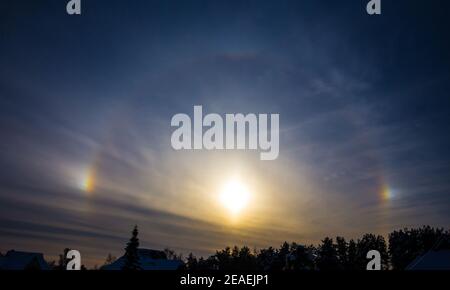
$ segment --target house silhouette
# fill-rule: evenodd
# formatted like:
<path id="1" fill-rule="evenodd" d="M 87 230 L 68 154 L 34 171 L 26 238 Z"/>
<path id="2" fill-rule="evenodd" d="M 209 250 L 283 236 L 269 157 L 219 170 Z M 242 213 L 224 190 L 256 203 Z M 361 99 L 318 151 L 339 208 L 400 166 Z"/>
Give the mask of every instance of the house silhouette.
<path id="1" fill-rule="evenodd" d="M 177 270 L 185 264 L 180 260 L 171 260 L 167 259 L 167 255 L 162 251 L 155 250 L 149 249 L 138 249 L 138 253 L 139 261 L 142 270 Z M 114 262 L 108 265 L 103 266 L 100 270 L 122 270 L 125 264 L 125 256 L 122 256 Z"/>
<path id="2" fill-rule="evenodd" d="M 42 253 L 23 252 L 21 251 L 9 250 L 5 256 L 0 257 L 0 270 L 50 270 L 50 268 L 46 261 L 45 261 Z"/>

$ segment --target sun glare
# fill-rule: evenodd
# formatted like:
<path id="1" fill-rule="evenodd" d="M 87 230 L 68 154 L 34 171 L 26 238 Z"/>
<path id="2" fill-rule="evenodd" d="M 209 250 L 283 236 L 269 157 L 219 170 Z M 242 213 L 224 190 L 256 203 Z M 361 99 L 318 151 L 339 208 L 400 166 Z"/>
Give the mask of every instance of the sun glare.
<path id="1" fill-rule="evenodd" d="M 234 180 L 225 184 L 222 189 L 220 195 L 220 201 L 223 206 L 234 215 L 238 214 L 244 209 L 245 209 L 249 202 L 250 198 L 250 194 L 246 186 L 239 181 Z"/>

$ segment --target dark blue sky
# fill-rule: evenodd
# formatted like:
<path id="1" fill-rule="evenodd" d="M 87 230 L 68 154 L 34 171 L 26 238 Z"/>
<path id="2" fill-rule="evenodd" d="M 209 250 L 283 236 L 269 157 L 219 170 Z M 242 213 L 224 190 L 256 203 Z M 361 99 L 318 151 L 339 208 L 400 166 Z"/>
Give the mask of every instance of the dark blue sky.
<path id="1" fill-rule="evenodd" d="M 450 223 L 450 94 L 450 4 L 446 1 L 382 1 L 382 16 L 368 16 L 365 12 L 366 1 L 138 1 L 93 0 L 83 1 L 82 16 L 68 16 L 65 12 L 66 1 L 43 1 L 3 0 L 0 4 L 0 252 L 11 248 L 40 251 L 53 256 L 66 247 L 81 248 L 89 264 L 100 263 L 109 251 L 119 256 L 133 224 L 140 225 L 143 246 L 159 248 L 168 246 L 186 253 L 190 251 L 206 255 L 225 245 L 275 246 L 285 240 L 314 243 L 326 235 L 337 234 L 354 237 L 366 232 L 386 233 L 393 229 L 424 224 L 447 227 Z M 280 158 L 272 162 L 262 162 L 253 152 L 174 152 L 170 145 L 170 118 L 177 113 L 192 113 L 193 105 L 203 105 L 206 112 L 229 113 L 280 113 Z M 236 171 L 254 192 L 252 206 L 237 225 L 228 223 L 215 204 L 215 191 Z"/>

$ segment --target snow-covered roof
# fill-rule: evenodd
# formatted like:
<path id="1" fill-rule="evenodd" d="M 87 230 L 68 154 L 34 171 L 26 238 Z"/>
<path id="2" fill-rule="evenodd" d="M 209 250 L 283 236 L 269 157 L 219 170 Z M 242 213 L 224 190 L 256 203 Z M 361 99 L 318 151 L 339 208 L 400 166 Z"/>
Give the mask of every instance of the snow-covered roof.
<path id="1" fill-rule="evenodd" d="M 183 264 L 183 262 L 179 260 L 168 260 L 164 252 L 155 250 L 147 249 L 138 249 L 138 253 L 140 265 L 143 270 L 176 270 L 180 268 Z M 101 270 L 122 270 L 125 263 L 125 257 L 123 256 L 114 262 L 108 265 L 103 266 Z"/>
<path id="2" fill-rule="evenodd" d="M 436 251 L 430 251 L 421 256 L 417 257 L 414 261 L 409 264 L 406 269 L 409 270 L 450 270 L 450 250 L 440 250 Z"/>
<path id="3" fill-rule="evenodd" d="M 12 250 L 8 251 L 6 255 L 0 258 L 0 269 L 5 270 L 22 270 L 31 269 L 50 270 L 49 266 L 43 257 L 43 254 L 39 253 L 24 252 Z"/>

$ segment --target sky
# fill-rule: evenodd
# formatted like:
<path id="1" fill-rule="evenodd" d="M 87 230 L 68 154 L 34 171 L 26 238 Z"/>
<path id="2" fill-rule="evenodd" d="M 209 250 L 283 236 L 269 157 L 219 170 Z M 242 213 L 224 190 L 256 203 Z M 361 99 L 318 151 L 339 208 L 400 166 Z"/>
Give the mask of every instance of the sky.
<path id="1" fill-rule="evenodd" d="M 450 222 L 450 36 L 450 4 L 446 1 L 382 1 L 382 15 L 370 16 L 365 13 L 366 1 L 254 1 L 144 1 L 94 0 L 82 1 L 82 16 L 68 16 L 65 11 L 66 1 L 46 1 L 2 0 L 0 6 L 0 252 L 12 249 L 42 252 L 52 260 L 66 248 L 78 249 L 86 266 L 101 265 L 109 252 L 120 257 L 135 223 L 139 227 L 141 247 L 160 249 L 168 247 L 181 253 L 207 256 L 226 246 L 241 245 L 257 248 L 280 245 L 284 241 L 317 243 L 326 236 L 357 238 L 367 232 L 386 235 L 392 230 L 427 225 L 449 228 Z M 194 105 L 202 105 L 205 113 L 272 113 L 280 115 L 280 155 L 275 161 L 260 161 L 259 152 L 245 150 L 209 151 L 174 151 L 171 146 L 171 117 L 178 113 L 193 115 Z M 250 192 L 249 204 L 236 217 L 220 203 L 220 192 L 229 180 L 239 180 Z"/>

